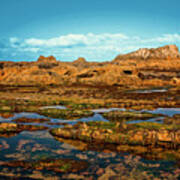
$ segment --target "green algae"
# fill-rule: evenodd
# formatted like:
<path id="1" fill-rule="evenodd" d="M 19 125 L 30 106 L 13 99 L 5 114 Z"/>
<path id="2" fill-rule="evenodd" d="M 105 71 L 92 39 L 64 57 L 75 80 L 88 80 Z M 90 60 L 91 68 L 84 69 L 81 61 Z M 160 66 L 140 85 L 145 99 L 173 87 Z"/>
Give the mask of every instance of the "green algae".
<path id="1" fill-rule="evenodd" d="M 117 122 L 125 120 L 125 121 L 140 120 L 145 120 L 153 118 L 160 117 L 160 115 L 156 114 L 154 114 L 146 112 L 142 112 L 128 111 L 113 111 L 111 112 L 107 112 L 102 114 L 103 117 L 111 121 L 113 121 Z"/>
<path id="2" fill-rule="evenodd" d="M 39 110 L 39 114 L 52 118 L 68 119 L 72 119 L 71 120 L 75 119 L 79 119 L 79 118 L 92 116 L 94 113 L 90 111 L 85 110 L 69 109 L 60 109 L 50 108 L 48 109 L 43 109 Z"/>

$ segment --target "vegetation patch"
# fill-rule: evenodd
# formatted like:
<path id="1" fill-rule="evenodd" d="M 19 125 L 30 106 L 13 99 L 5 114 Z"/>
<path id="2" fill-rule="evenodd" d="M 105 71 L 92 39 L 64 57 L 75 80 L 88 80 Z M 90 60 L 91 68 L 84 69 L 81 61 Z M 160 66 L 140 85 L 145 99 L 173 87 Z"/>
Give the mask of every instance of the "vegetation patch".
<path id="1" fill-rule="evenodd" d="M 116 122 L 124 120 L 126 121 L 139 120 L 145 120 L 161 116 L 159 115 L 146 112 L 142 112 L 128 111 L 113 111 L 111 112 L 103 113 L 103 115 L 102 113 L 103 117 L 111 121 L 115 121 Z"/>
<path id="2" fill-rule="evenodd" d="M 39 113 L 42 115 L 52 118 L 67 119 L 67 120 L 70 119 L 70 120 L 77 119 L 84 117 L 88 117 L 93 115 L 94 113 L 90 111 L 86 110 L 69 109 L 58 109 L 50 108 L 48 109 L 43 109 L 39 110 Z"/>
<path id="3" fill-rule="evenodd" d="M 72 101 L 62 101 L 64 100 L 60 101 L 60 105 L 63 105 L 71 109 L 96 109 L 102 107 L 102 105 L 97 103 L 76 103 Z"/>

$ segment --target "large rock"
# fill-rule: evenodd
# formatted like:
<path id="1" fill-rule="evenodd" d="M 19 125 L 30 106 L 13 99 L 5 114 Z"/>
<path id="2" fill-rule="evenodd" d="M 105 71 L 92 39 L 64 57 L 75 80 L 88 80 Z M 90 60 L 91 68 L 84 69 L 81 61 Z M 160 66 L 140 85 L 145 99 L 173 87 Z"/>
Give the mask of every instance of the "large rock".
<path id="1" fill-rule="evenodd" d="M 76 64 L 80 64 L 87 63 L 86 59 L 82 57 L 80 57 L 72 63 Z"/>
<path id="2" fill-rule="evenodd" d="M 175 45 L 167 45 L 162 47 L 156 48 L 152 48 L 150 49 L 146 48 L 142 48 L 138 50 L 137 51 L 122 55 L 118 55 L 115 59 L 116 60 L 135 59 L 166 59 L 179 58 L 180 56 L 180 54 L 177 46 Z"/>
<path id="3" fill-rule="evenodd" d="M 37 61 L 38 62 L 46 62 L 53 63 L 57 62 L 56 58 L 53 56 L 43 57 L 45 56 L 40 56 Z"/>

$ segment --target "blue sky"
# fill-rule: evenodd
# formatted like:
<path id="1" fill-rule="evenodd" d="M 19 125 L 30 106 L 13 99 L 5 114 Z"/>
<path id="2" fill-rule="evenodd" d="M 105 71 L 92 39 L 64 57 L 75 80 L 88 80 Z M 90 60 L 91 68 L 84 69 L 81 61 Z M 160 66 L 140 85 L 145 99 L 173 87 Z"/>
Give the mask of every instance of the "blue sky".
<path id="1" fill-rule="evenodd" d="M 153 0 L 149 1 L 141 0 L 93 0 L 89 1 L 81 0 L 0 0 L 0 22 L 1 26 L 0 31 L 0 60 L 28 61 L 37 59 L 40 54 L 45 56 L 52 55 L 63 61 L 71 61 L 77 59 L 80 55 L 91 61 L 97 61 L 112 60 L 117 54 L 133 51 L 139 48 L 148 47 L 156 47 L 168 44 L 176 44 L 179 48 L 180 42 L 180 13 L 179 9 L 180 5 L 180 0 Z"/>

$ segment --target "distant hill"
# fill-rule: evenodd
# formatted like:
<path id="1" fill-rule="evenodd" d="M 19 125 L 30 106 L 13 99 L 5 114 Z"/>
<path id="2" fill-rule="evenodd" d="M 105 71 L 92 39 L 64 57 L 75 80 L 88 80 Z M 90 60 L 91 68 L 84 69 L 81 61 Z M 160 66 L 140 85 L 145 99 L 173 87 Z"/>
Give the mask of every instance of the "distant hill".
<path id="1" fill-rule="evenodd" d="M 156 48 L 149 48 L 151 49 L 146 48 L 142 48 L 138 50 L 137 51 L 122 55 L 118 55 L 115 59 L 115 61 L 129 59 L 145 59 L 143 60 L 152 59 L 166 59 L 179 58 L 180 56 L 180 54 L 177 46 L 175 45 L 167 45 L 162 47 Z"/>

